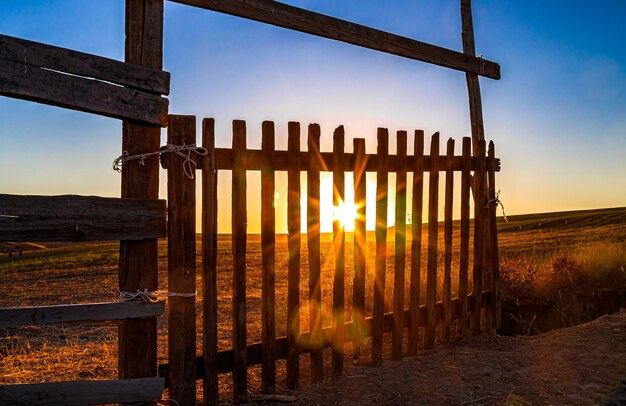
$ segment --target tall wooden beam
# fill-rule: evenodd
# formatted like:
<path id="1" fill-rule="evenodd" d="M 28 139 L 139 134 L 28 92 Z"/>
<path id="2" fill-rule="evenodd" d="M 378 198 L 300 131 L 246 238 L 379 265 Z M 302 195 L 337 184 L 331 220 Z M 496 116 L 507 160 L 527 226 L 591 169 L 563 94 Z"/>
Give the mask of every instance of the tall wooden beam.
<path id="1" fill-rule="evenodd" d="M 154 69 L 162 69 L 163 22 L 163 0 L 126 0 L 126 19 L 125 62 Z M 118 374 L 120 379 L 157 376 L 157 327 L 156 318 L 138 319 L 120 324 L 119 331 Z M 155 291 L 158 287 L 158 263 L 157 238 L 138 241 L 121 241 L 120 246 L 119 273 L 119 288 L 123 291 L 133 291 L 137 289 Z M 153 156 L 146 159 L 143 167 L 136 162 L 130 162 L 122 167 L 122 197 L 154 199 L 158 199 L 159 179 L 159 163 L 158 156 Z M 123 121 L 122 149 L 131 155 L 158 151 L 160 143 L 160 127 L 144 125 L 135 122 Z"/>
<path id="2" fill-rule="evenodd" d="M 484 131 L 482 107 L 480 85 L 478 75 L 474 72 L 466 72 L 466 78 L 469 100 L 472 143 L 474 151 L 478 150 L 478 140 L 484 140 Z M 466 55 L 474 57 L 476 53 L 473 28 L 473 24 L 471 8 L 471 0 L 461 0 L 462 32 L 463 51 Z"/>
<path id="3" fill-rule="evenodd" d="M 386 32 L 278 2 L 270 0 L 171 0 L 179 3 L 215 11 L 261 22 L 359 46 L 412 59 L 495 79 L 500 79 L 500 68 L 497 63 L 485 60 L 466 53 L 461 53 L 448 49 Z"/>

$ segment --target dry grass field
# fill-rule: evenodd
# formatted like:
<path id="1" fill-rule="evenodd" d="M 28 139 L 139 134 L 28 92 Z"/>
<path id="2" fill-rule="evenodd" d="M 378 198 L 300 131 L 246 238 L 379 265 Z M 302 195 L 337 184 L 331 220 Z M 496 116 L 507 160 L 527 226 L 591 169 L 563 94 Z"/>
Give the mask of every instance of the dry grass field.
<path id="1" fill-rule="evenodd" d="M 576 324 L 626 305 L 623 301 L 626 295 L 626 209 L 601 210 L 516 216 L 499 224 L 499 240 L 503 289 L 503 333 L 537 333 L 542 330 Z M 0 307 L 117 301 L 117 275 L 118 243 L 26 248 L 22 256 L 0 257 Z M 117 329 L 114 323 L 55 325 L 15 328 L 0 333 L 0 383 L 27 383 L 76 379 L 116 378 Z M 232 260 L 229 236 L 224 235 L 219 238 L 218 279 L 219 288 L 218 311 L 220 320 L 219 349 L 230 349 L 231 283 Z M 249 343 L 260 341 L 261 331 L 260 293 L 261 275 L 261 249 L 259 236 L 251 235 L 248 242 L 247 269 Z M 277 236 L 276 285 L 277 336 L 286 335 L 287 245 L 286 236 Z M 322 239 L 322 288 L 325 325 L 330 323 L 334 261 L 331 236 L 326 234 Z M 368 265 L 366 301 L 371 307 L 372 300 L 374 239 L 373 232 L 368 238 Z M 393 228 L 388 235 L 387 311 L 390 311 L 393 274 Z M 351 299 L 353 271 L 351 233 L 346 237 L 346 296 Z M 167 316 L 159 319 L 159 364 L 167 361 Z M 166 242 L 159 243 L 159 289 L 167 290 Z M 306 243 L 302 243 L 301 303 L 306 303 L 308 289 Z M 202 331 L 200 322 L 201 292 L 198 292 L 197 342 L 200 349 Z M 258 390 L 258 375 L 252 367 L 250 374 L 252 390 Z M 308 308 L 301 308 L 301 326 L 308 326 Z M 407 292 L 411 249 L 407 249 Z M 229 378 L 224 374 L 222 381 L 226 390 Z M 453 276 L 453 298 L 458 284 Z M 200 290 L 201 275 L 198 271 L 197 285 Z M 201 270 L 199 250 L 196 265 Z M 347 299 L 347 315 L 352 310 Z M 457 257 L 452 269 L 458 269 Z M 455 237 L 458 250 L 458 228 Z M 284 382 L 279 375 L 279 387 Z"/>

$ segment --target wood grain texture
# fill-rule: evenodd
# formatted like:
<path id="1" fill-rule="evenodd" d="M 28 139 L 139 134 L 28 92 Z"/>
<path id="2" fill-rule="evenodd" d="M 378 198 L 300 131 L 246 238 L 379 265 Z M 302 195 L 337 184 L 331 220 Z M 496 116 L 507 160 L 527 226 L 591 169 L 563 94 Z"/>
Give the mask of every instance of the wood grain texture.
<path id="1" fill-rule="evenodd" d="M 101 115 L 114 118 L 134 120 L 164 127 L 167 123 L 168 100 L 160 96 L 103 82 L 57 72 L 17 62 L 0 59 L 0 95 Z"/>
<path id="2" fill-rule="evenodd" d="M 219 401 L 218 373 L 216 369 L 218 341 L 218 327 L 217 308 L 218 304 L 217 279 L 217 256 L 218 252 L 217 243 L 217 172 L 215 158 L 215 132 L 213 119 L 204 119 L 202 123 L 203 146 L 208 152 L 204 159 L 205 164 L 202 173 L 202 268 L 203 300 L 202 304 L 203 326 L 203 347 L 202 351 L 204 363 L 203 387 L 204 406 L 217 405 Z"/>
<path id="3" fill-rule="evenodd" d="M 451 307 L 451 275 L 452 261 L 453 213 L 453 206 L 454 174 L 451 169 L 447 169 L 445 176 L 444 213 L 444 269 L 442 299 L 443 307 L 442 330 L 442 344 L 447 345 L 450 339 Z M 454 154 L 455 142 L 451 137 L 447 142 L 447 155 L 451 161 Z"/>
<path id="4" fill-rule="evenodd" d="M 157 70 L 162 70 L 163 24 L 163 0 L 125 0 L 125 62 Z M 118 352 L 118 376 L 123 379 L 156 376 L 157 358 L 157 327 L 155 319 L 146 319 L 130 320 L 119 325 Z M 131 291 L 147 289 L 152 292 L 158 289 L 158 253 L 157 238 L 138 241 L 121 241 L 120 246 L 119 272 L 118 276 L 120 291 Z M 146 159 L 142 167 L 135 162 L 122 166 L 121 198 L 136 198 L 157 199 L 159 195 L 159 161 L 157 155 Z M 141 124 L 132 121 L 124 120 L 122 124 L 122 151 L 126 151 L 131 155 L 157 151 L 160 146 L 160 128 Z"/>
<path id="5" fill-rule="evenodd" d="M 232 15 L 306 33 L 347 43 L 415 60 L 426 62 L 453 69 L 471 72 L 495 79 L 500 79 L 500 68 L 497 63 L 462 54 L 452 50 L 407 38 L 372 28 L 274 1 L 268 0 L 173 0 L 176 2 Z"/>
<path id="6" fill-rule="evenodd" d="M 365 139 L 356 137 L 353 141 L 353 147 L 355 158 L 353 169 L 354 193 L 354 203 L 357 209 L 357 215 L 354 226 L 354 269 L 353 292 L 353 321 L 356 334 L 353 334 L 353 356 L 355 360 L 359 357 L 365 333 L 364 329 L 365 301 L 366 249 L 366 174 L 365 170 L 366 164 L 365 143 Z"/>
<path id="7" fill-rule="evenodd" d="M 388 130 L 384 128 L 379 128 L 377 132 L 377 140 L 378 142 L 377 153 L 379 160 L 379 166 L 377 174 L 376 205 L 376 225 L 375 232 L 376 240 L 375 273 L 373 307 L 371 361 L 373 366 L 378 366 L 382 364 L 383 348 L 383 320 L 385 304 L 385 292 L 387 233 L 388 179 L 387 163 L 388 153 Z"/>
<path id="8" fill-rule="evenodd" d="M 412 206 L 411 213 L 412 218 L 411 225 L 412 240 L 411 243 L 411 261 L 409 303 L 408 336 L 407 353 L 410 355 L 417 355 L 419 343 L 419 314 L 421 282 L 421 261 L 422 239 L 423 207 L 424 145 L 424 132 L 420 130 L 416 130 L 414 136 L 414 161 L 412 166 L 409 166 L 413 172 Z"/>
<path id="9" fill-rule="evenodd" d="M 288 220 L 288 248 L 289 252 L 288 269 L 288 297 L 287 324 L 288 328 L 287 337 L 287 344 L 286 381 L 288 389 L 296 389 L 299 384 L 299 357 L 300 351 L 298 338 L 300 331 L 300 272 L 301 240 L 301 207 L 300 162 L 298 158 L 300 150 L 300 124 L 296 122 L 288 122 L 288 129 Z"/>
<path id="10" fill-rule="evenodd" d="M 491 277 L 491 283 L 488 289 L 493 293 L 491 297 L 491 306 L 492 318 L 494 322 L 493 329 L 496 330 L 501 327 L 501 311 L 500 288 L 499 261 L 498 237 L 496 215 L 498 202 L 497 197 L 495 181 L 495 172 L 492 165 L 488 165 L 489 169 L 487 174 L 488 178 L 489 192 L 488 198 L 489 200 L 489 216 L 490 220 L 489 224 L 490 228 L 488 233 L 490 240 L 489 262 Z M 488 161 L 491 162 L 495 159 L 495 144 L 490 140 L 488 148 Z"/>
<path id="11" fill-rule="evenodd" d="M 166 209 L 164 200 L 105 198 L 100 197 L 67 195 L 59 196 L 0 195 L 0 241 L 27 242 L 68 242 L 130 240 L 139 240 L 165 236 Z"/>
<path id="12" fill-rule="evenodd" d="M 345 286 L 345 236 L 344 227 L 341 223 L 342 219 L 336 216 L 333 222 L 333 243 L 335 262 L 335 270 L 333 282 L 333 324 L 332 351 L 331 368 L 333 377 L 337 378 L 340 377 L 343 371 L 344 357 L 344 324 Z M 333 154 L 336 163 L 341 163 L 333 167 L 333 206 L 338 209 L 344 203 L 345 197 L 345 176 L 343 164 L 343 155 L 345 151 L 345 133 L 343 125 L 334 130 L 333 141 Z"/>
<path id="13" fill-rule="evenodd" d="M 97 79 L 113 83 L 134 89 L 146 91 L 158 94 L 169 94 L 170 74 L 159 69 L 152 69 L 103 57 L 77 51 L 0 34 L 0 59 L 15 62 L 29 66 L 40 67 L 79 76 Z"/>
<path id="14" fill-rule="evenodd" d="M 51 406 L 55 405 L 80 406 L 91 404 L 105 404 L 149 401 L 161 398 L 164 386 L 164 378 L 144 378 L 121 380 L 108 380 L 76 381 L 13 385 L 6 385 L 0 386 L 0 405 L 14 405 Z"/>
<path id="15" fill-rule="evenodd" d="M 244 160 L 244 165 L 247 170 L 261 170 L 267 161 L 261 150 L 249 149 Z M 233 155 L 230 148 L 216 148 L 216 157 L 218 170 L 231 170 L 233 163 Z M 424 171 L 429 172 L 434 165 L 441 171 L 445 171 L 447 164 L 447 157 L 444 155 L 433 158 L 426 156 L 421 158 Z M 271 164 L 275 171 L 288 171 L 287 163 L 288 155 L 287 151 L 281 150 L 277 150 L 274 154 Z M 376 154 L 365 154 L 365 160 L 366 164 L 365 169 L 368 172 L 376 172 L 378 167 L 378 158 Z M 320 170 L 325 171 L 329 168 L 333 168 L 335 164 L 332 152 L 318 152 L 326 166 Z M 298 158 L 301 163 L 301 170 L 306 171 L 310 169 L 309 165 L 310 161 L 308 151 L 301 151 Z M 396 154 L 390 154 L 388 162 L 388 172 L 397 172 L 398 168 L 397 162 L 398 158 Z M 355 153 L 345 152 L 343 165 L 346 167 L 354 167 L 355 163 Z M 453 160 L 452 167 L 453 171 L 460 171 L 462 166 L 462 156 L 455 156 Z M 407 156 L 407 166 L 412 168 L 416 165 L 414 156 Z M 500 160 L 495 158 L 495 170 L 497 173 L 500 169 Z M 167 155 L 161 158 L 163 167 L 167 170 Z M 474 170 L 476 166 L 475 158 L 471 158 L 471 170 Z M 203 161 L 198 161 L 198 169 L 202 169 Z"/>
<path id="16" fill-rule="evenodd" d="M 235 158 L 232 173 L 232 239 L 233 261 L 233 397 L 234 403 L 246 403 L 248 398 L 247 383 L 247 372 L 246 349 L 247 342 L 246 317 L 246 244 L 247 240 L 246 171 L 242 163 L 246 152 L 246 121 L 236 120 L 233 123 L 233 142 L 232 147 Z"/>
<path id="17" fill-rule="evenodd" d="M 323 355 L 322 350 L 323 346 L 322 325 L 321 289 L 320 226 L 320 169 L 324 166 L 319 153 L 320 129 L 319 124 L 309 124 L 308 131 L 309 170 L 307 174 L 307 234 L 309 259 L 309 313 L 311 372 L 311 383 L 317 383 L 323 380 Z"/>
<path id="18" fill-rule="evenodd" d="M 401 360 L 402 356 L 403 328 L 404 297 L 406 258 L 406 200 L 407 164 L 406 160 L 407 152 L 407 131 L 397 131 L 397 140 L 398 171 L 396 176 L 395 225 L 395 256 L 393 300 L 393 312 L 394 316 L 393 323 L 391 357 L 392 360 Z"/>
<path id="19" fill-rule="evenodd" d="M 473 190 L 474 194 L 474 256 L 472 281 L 473 283 L 473 295 L 475 296 L 483 290 L 484 254 L 485 244 L 484 240 L 485 214 L 486 201 L 485 196 L 485 188 L 477 185 L 485 185 L 485 167 L 479 164 L 474 173 L 474 186 Z M 482 311 L 482 303 L 476 303 L 472 309 L 471 320 L 471 326 L 472 331 L 478 333 L 482 331 L 481 315 Z M 484 140 L 479 140 L 478 145 L 478 149 L 474 151 L 474 155 L 480 158 L 485 157 L 485 144 Z M 480 162 L 485 162 L 481 158 Z"/>
<path id="20" fill-rule="evenodd" d="M 460 328 L 460 334 L 465 335 L 467 331 L 467 326 L 468 304 L 466 299 L 468 291 L 469 253 L 470 231 L 470 190 L 471 174 L 470 169 L 471 147 L 471 137 L 464 137 L 462 141 L 462 146 L 463 166 L 461 172 L 461 208 L 460 231 L 459 286 L 459 299 L 461 310 L 458 323 Z"/>
<path id="21" fill-rule="evenodd" d="M 196 182 L 185 174 L 183 163 L 185 158 L 174 155 L 167 173 L 168 207 L 168 291 L 179 293 L 196 293 Z M 195 296 L 191 297 L 172 296 L 168 300 L 168 355 L 170 367 L 169 381 L 170 385 L 169 397 L 181 404 L 192 404 L 196 402 L 195 366 L 196 346 Z M 175 145 L 188 145 L 196 143 L 195 116 L 170 115 L 167 134 L 167 143 Z"/>
<path id="22" fill-rule="evenodd" d="M 430 172 L 429 179 L 429 196 L 428 219 L 428 248 L 427 271 L 426 302 L 426 322 L 424 334 L 424 349 L 430 349 L 434 348 L 435 342 L 435 330 L 436 326 L 435 309 L 437 291 L 438 241 L 438 205 L 439 183 L 439 172 L 435 170 Z M 437 156 L 439 153 L 439 133 L 435 133 L 432 137 L 430 151 L 431 156 Z"/>
<path id="23" fill-rule="evenodd" d="M 164 302 L 148 303 L 140 301 L 97 303 L 62 305 L 38 306 L 7 308 L 0 308 L 0 329 L 32 325 L 52 324 L 83 321 L 109 321 L 160 316 L 164 314 Z"/>
<path id="24" fill-rule="evenodd" d="M 275 342 L 275 250 L 275 211 L 274 207 L 275 177 L 274 172 L 269 163 L 275 149 L 274 123 L 270 121 L 263 121 L 262 126 L 262 149 L 269 162 L 261 172 L 261 216 L 262 282 L 261 297 L 263 362 L 262 367 L 262 393 L 267 394 L 274 394 L 276 389 Z"/>

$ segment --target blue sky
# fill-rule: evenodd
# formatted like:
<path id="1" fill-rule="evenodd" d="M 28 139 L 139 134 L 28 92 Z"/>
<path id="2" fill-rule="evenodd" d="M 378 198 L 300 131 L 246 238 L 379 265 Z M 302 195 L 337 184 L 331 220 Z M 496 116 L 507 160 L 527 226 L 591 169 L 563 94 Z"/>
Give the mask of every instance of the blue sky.
<path id="1" fill-rule="evenodd" d="M 481 79 L 486 137 L 494 140 L 503 168 L 497 179 L 508 214 L 592 208 L 626 206 L 626 22 L 626 1 L 526 1 L 474 0 L 473 7 L 477 52 L 501 64 L 502 80 Z M 366 137 L 368 151 L 375 152 L 376 126 L 388 127 L 390 131 L 424 129 L 427 134 L 440 130 L 443 140 L 452 137 L 458 140 L 469 133 L 469 118 L 464 73 L 454 71 L 229 16 L 167 2 L 165 12 L 164 68 L 172 74 L 170 113 L 193 115 L 216 118 L 218 146 L 228 146 L 231 119 L 246 119 L 249 128 L 248 145 L 260 147 L 260 123 L 267 119 L 277 122 L 277 147 L 286 148 L 286 121 L 317 122 L 322 125 L 322 147 L 330 151 L 333 128 L 344 123 L 350 150 L 352 137 Z M 110 165 L 121 149 L 121 122 L 111 119 L 0 97 L 0 193 L 31 194 L 83 194 L 119 196 L 120 178 Z M 124 0 L 3 0 L 0 15 L 0 33 L 70 48 L 122 60 L 124 45 Z M 299 0 L 288 3 L 456 50 L 461 50 L 459 1 L 379 1 L 367 0 L 312 1 Z"/>

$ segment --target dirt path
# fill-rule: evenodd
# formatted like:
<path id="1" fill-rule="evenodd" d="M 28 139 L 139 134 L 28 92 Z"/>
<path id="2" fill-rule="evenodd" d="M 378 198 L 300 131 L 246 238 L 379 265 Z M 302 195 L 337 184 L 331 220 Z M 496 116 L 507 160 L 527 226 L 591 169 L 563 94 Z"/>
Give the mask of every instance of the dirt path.
<path id="1" fill-rule="evenodd" d="M 398 362 L 386 361 L 381 368 L 358 365 L 348 366 L 342 379 L 317 386 L 305 385 L 293 394 L 298 397 L 297 405 L 363 405 L 376 403 L 386 405 L 568 405 L 626 405 L 626 309 L 619 313 L 604 316 L 592 322 L 575 327 L 557 330 L 539 336 L 527 337 L 475 337 L 457 346 L 438 350 Z"/>

